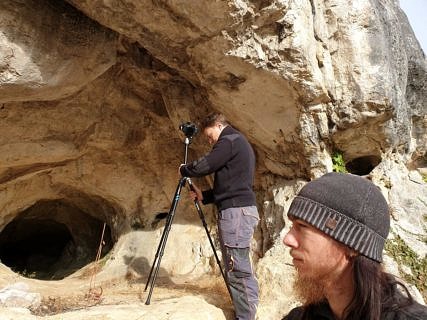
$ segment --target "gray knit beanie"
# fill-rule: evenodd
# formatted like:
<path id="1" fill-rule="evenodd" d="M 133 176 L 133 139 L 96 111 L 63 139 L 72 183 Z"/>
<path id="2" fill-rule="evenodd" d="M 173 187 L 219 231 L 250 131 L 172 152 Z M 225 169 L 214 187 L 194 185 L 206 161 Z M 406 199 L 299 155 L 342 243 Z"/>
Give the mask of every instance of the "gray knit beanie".
<path id="1" fill-rule="evenodd" d="M 387 202 L 379 189 L 370 180 L 355 175 L 332 172 L 312 181 L 305 185 L 292 202 L 287 215 L 303 220 L 340 242 L 355 250 L 364 256 L 382 263 L 382 253 L 385 241 L 389 233 L 390 221 Z"/>

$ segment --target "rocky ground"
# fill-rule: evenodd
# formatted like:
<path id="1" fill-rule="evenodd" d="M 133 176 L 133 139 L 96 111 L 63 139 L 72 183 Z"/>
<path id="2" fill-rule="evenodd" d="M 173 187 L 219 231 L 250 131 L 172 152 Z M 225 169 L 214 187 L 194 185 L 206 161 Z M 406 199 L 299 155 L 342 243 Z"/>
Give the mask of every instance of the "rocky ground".
<path id="1" fill-rule="evenodd" d="M 14 290 L 14 297 L 9 297 L 6 302 L 8 307 L 0 307 L 0 320 L 36 319 L 40 318 L 52 320 L 67 319 L 113 319 L 117 320 L 156 319 L 232 319 L 233 315 L 229 297 L 221 278 L 206 276 L 198 279 L 182 276 L 175 278 L 158 278 L 151 297 L 150 306 L 145 304 L 148 292 L 144 292 L 145 284 L 145 279 L 120 279 L 99 283 L 93 281 L 92 276 L 88 275 L 53 282 L 49 281 L 38 281 L 15 276 L 15 288 L 27 284 L 26 289 L 22 290 Z M 14 285 L 8 285 L 10 294 Z M 4 288 L 0 297 L 6 297 Z M 30 307 L 26 308 L 22 306 L 33 303 Z"/>

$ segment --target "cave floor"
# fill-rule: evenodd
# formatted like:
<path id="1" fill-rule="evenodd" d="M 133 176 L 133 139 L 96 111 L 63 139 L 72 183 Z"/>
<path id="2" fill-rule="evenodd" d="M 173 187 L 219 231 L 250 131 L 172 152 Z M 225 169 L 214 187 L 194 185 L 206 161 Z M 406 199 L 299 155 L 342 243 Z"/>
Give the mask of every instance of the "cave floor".
<path id="1" fill-rule="evenodd" d="M 71 277 L 58 281 L 45 281 L 30 279 L 8 273 L 0 282 L 0 288 L 18 282 L 28 283 L 31 292 L 39 292 L 42 298 L 41 305 L 31 309 L 31 314 L 39 317 L 59 315 L 70 312 L 98 307 L 137 305 L 145 304 L 148 295 L 149 289 L 145 292 L 146 278 L 139 278 L 117 279 L 105 281 L 98 281 L 88 274 L 81 274 L 77 277 Z M 150 304 L 154 305 L 190 296 L 200 298 L 209 304 L 221 309 L 224 314 L 225 319 L 233 319 L 233 308 L 227 290 L 221 277 L 205 275 L 194 280 L 191 276 L 163 277 L 158 276 L 153 291 Z"/>

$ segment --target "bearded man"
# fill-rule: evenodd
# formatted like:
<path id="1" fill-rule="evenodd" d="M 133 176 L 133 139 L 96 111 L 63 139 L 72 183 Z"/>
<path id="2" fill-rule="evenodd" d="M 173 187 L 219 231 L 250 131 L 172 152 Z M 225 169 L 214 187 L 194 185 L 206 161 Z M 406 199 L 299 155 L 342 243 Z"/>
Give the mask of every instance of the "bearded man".
<path id="1" fill-rule="evenodd" d="M 283 241 L 289 248 L 297 274 L 294 287 L 303 304 L 293 310 L 282 320 L 427 320 L 427 307 L 415 302 L 405 286 L 393 276 L 383 271 L 381 263 L 384 244 L 390 229 L 389 209 L 386 201 L 379 189 L 369 180 L 352 174 L 330 173 L 306 184 L 293 201 L 288 212 L 288 216 L 293 224 Z"/>

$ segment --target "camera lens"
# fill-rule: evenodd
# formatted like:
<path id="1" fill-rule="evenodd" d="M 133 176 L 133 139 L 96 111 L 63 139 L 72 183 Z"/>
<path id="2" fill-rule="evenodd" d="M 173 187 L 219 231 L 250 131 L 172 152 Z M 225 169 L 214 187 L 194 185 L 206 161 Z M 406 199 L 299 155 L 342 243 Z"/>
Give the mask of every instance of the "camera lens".
<path id="1" fill-rule="evenodd" d="M 191 138 L 196 134 L 198 130 L 197 126 L 194 123 L 188 122 L 184 123 L 182 123 L 179 127 L 180 130 L 184 133 L 186 137 Z"/>

